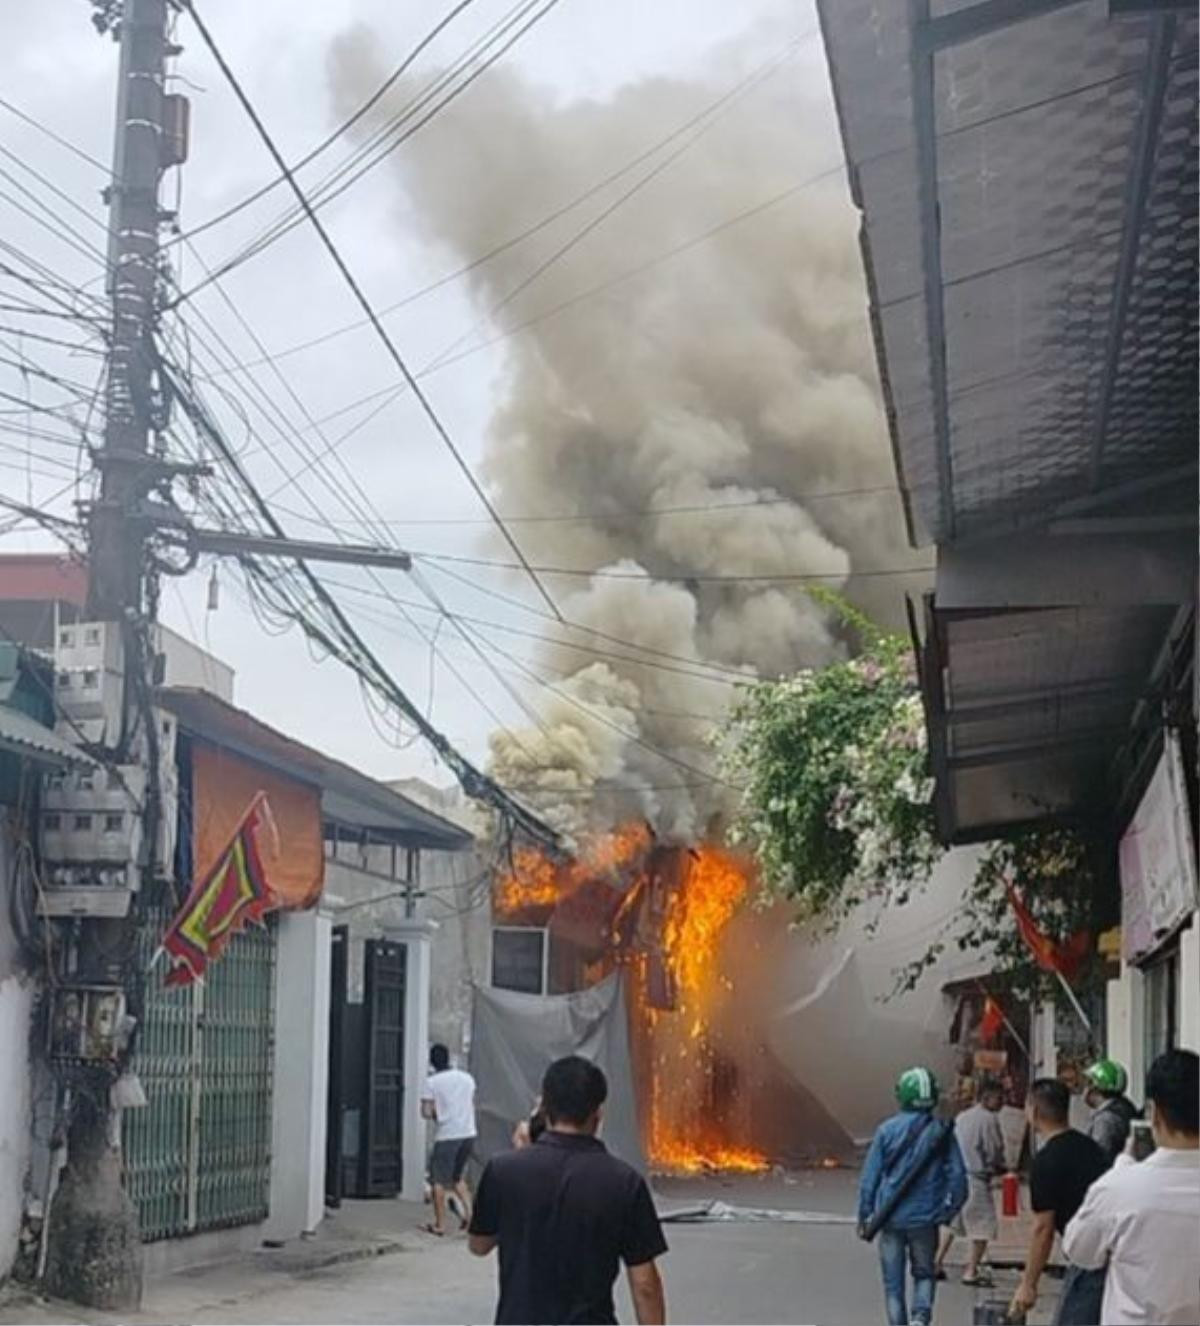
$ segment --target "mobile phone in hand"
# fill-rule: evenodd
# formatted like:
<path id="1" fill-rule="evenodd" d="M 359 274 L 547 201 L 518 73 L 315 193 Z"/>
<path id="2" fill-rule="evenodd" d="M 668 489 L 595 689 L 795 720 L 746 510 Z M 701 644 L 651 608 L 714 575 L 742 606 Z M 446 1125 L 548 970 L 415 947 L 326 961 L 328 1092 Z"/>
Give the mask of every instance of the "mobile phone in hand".
<path id="1" fill-rule="evenodd" d="M 1134 1159 L 1140 1161 L 1145 1159 L 1156 1150 L 1150 1123 L 1139 1120 L 1134 1120 L 1131 1125 L 1131 1150 Z"/>

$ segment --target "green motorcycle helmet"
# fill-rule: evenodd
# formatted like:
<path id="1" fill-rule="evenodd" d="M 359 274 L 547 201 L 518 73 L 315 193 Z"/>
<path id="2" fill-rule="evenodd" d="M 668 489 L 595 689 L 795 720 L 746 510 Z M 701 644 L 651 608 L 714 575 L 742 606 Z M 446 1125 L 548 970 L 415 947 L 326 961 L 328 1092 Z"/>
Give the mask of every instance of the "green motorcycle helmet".
<path id="1" fill-rule="evenodd" d="M 1123 1066 L 1111 1059 L 1103 1058 L 1096 1061 L 1085 1070 L 1084 1077 L 1090 1086 L 1107 1095 L 1116 1096 L 1125 1093 L 1128 1083 L 1128 1076 Z"/>
<path id="2" fill-rule="evenodd" d="M 909 1110 L 931 1109 L 936 1105 L 939 1095 L 939 1088 L 936 1077 L 927 1068 L 916 1066 L 905 1070 L 899 1075 L 895 1087 L 895 1096 L 902 1109 Z"/>

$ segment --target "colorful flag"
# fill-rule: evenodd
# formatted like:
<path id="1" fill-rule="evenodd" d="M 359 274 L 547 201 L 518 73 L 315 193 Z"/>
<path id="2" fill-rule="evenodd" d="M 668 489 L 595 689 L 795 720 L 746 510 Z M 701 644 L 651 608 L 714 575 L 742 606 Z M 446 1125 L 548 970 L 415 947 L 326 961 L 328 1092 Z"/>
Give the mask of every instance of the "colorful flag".
<path id="1" fill-rule="evenodd" d="M 259 792 L 252 800 L 226 848 L 206 876 L 196 883 L 165 935 L 161 945 L 173 964 L 164 981 L 168 985 L 184 985 L 203 977 L 207 965 L 218 958 L 232 936 L 278 904 L 266 878 L 258 838 L 264 827 L 275 831 L 265 793 Z"/>
<path id="2" fill-rule="evenodd" d="M 998 1036 L 1005 1024 L 1005 1017 L 1002 1009 L 998 1002 L 989 995 L 985 997 L 979 1029 L 980 1038 L 986 1044 L 993 1042 Z"/>
<path id="3" fill-rule="evenodd" d="M 1089 932 L 1081 929 L 1063 942 L 1053 940 L 1039 929 L 1027 907 L 1010 883 L 1007 887 L 1008 899 L 1013 910 L 1020 933 L 1039 967 L 1048 972 L 1054 972 L 1067 981 L 1072 980 L 1087 957 L 1091 941 Z"/>

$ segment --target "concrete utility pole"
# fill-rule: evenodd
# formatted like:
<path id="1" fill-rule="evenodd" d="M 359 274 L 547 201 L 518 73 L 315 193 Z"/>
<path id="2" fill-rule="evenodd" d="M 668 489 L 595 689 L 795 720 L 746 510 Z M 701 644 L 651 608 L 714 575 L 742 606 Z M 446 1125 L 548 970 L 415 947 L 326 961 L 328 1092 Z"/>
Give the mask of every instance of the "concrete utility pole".
<path id="1" fill-rule="evenodd" d="M 152 337 L 159 258 L 159 184 L 164 168 L 164 82 L 167 47 L 167 0 L 125 0 L 119 20 L 120 67 L 113 177 L 110 198 L 109 288 L 113 318 L 107 381 L 104 445 L 96 460 L 101 470 L 101 495 L 91 515 L 89 566 L 89 619 L 121 621 L 127 609 L 141 608 L 144 527 L 131 517 L 153 462 L 149 452 L 155 406 Z"/>
<path id="2" fill-rule="evenodd" d="M 93 22 L 99 32 L 115 31 L 121 45 L 113 177 L 107 198 L 111 218 L 108 257 L 108 288 L 112 310 L 103 444 L 95 458 L 101 474 L 100 498 L 90 513 L 88 619 L 107 623 L 126 639 L 122 707 L 128 717 L 136 694 L 149 694 L 151 666 L 144 615 L 146 524 L 136 515 L 139 504 L 164 469 L 150 445 L 163 411 L 155 387 L 153 337 L 159 269 L 159 185 L 164 170 L 183 156 L 166 141 L 164 84 L 169 0 L 93 0 Z M 142 1257 L 138 1215 L 123 1186 L 118 1113 L 112 1107 L 106 1075 L 84 1069 L 64 1084 L 69 1105 L 66 1162 L 49 1214 L 45 1283 L 49 1292 L 97 1309 L 137 1308 L 142 1295 Z M 74 978 L 121 986 L 136 940 L 136 914 L 118 919 L 84 918 L 76 937 Z M 120 759 L 131 760 L 122 734 Z"/>

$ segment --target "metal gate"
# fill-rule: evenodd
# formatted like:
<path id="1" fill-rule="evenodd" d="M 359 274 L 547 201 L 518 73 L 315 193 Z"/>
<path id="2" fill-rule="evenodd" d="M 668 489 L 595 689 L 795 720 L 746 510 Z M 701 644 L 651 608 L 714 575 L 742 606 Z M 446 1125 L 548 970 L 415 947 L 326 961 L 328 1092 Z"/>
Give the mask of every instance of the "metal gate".
<path id="1" fill-rule="evenodd" d="M 364 1174 L 362 1187 L 367 1196 L 395 1196 L 402 1186 L 404 1027 L 407 952 L 404 945 L 384 940 L 370 940 L 366 946 L 365 995 L 368 1043 L 366 1124 L 363 1151 Z"/>
<path id="2" fill-rule="evenodd" d="M 222 957 L 208 969 L 205 983 L 179 989 L 164 988 L 161 965 L 147 976 L 144 1015 L 133 1064 L 147 1093 L 148 1106 L 124 1112 L 124 1154 L 126 1187 L 139 1212 L 143 1242 L 264 1220 L 268 1212 L 272 1110 L 275 929 L 272 917 L 264 927 L 252 926 L 232 939 Z M 147 909 L 139 935 L 140 957 L 145 970 L 173 913 L 165 902 Z"/>

